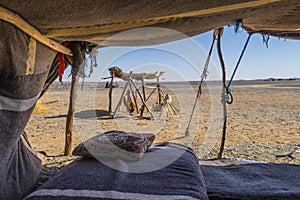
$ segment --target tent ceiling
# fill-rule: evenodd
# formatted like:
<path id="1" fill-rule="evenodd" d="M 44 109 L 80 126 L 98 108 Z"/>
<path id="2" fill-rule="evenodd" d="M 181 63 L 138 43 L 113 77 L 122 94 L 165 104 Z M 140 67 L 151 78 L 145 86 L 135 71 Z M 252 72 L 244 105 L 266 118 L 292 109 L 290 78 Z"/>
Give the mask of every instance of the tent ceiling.
<path id="1" fill-rule="evenodd" d="M 70 1 L 60 0 L 26 0 L 26 3 L 15 0 L 0 0 L 0 5 L 18 14 L 24 19 L 39 30 L 48 37 L 61 41 L 68 40 L 87 41 L 99 44 L 104 40 L 109 37 L 125 30 L 142 27 L 160 27 L 167 28 L 178 31 L 190 36 L 202 33 L 227 24 L 238 19 L 242 19 L 247 30 L 257 32 L 267 33 L 273 35 L 295 39 L 300 39 L 300 1 L 296 0 L 229 0 L 225 1 L 221 0 L 210 1 L 204 0 L 166 0 L 162 1 L 142 0 L 135 1 L 131 0 L 74 0 Z M 179 39 L 178 36 L 150 34 L 146 35 L 137 35 L 133 38 L 119 38 L 115 41 L 112 40 L 104 45 L 130 45 L 133 40 L 136 41 L 140 40 L 142 45 L 144 41 L 151 41 L 151 39 L 161 37 L 161 40 L 154 40 L 157 42 L 164 42 Z"/>

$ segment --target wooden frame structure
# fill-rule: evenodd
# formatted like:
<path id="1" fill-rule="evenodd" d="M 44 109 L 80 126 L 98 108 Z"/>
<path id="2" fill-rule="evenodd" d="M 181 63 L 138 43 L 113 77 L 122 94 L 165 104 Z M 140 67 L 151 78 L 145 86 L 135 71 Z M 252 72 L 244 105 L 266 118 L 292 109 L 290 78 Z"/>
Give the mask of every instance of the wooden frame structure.
<path id="1" fill-rule="evenodd" d="M 146 103 L 155 91 L 157 88 L 158 94 L 158 102 L 159 104 L 163 104 L 163 102 L 162 98 L 163 92 L 160 86 L 160 84 L 159 77 L 165 73 L 165 72 L 158 71 L 154 73 L 132 73 L 134 72 L 127 73 L 123 72 L 121 68 L 120 68 L 116 66 L 109 68 L 109 69 L 111 77 L 109 95 L 109 107 L 108 109 L 110 114 L 112 118 L 114 118 L 121 105 L 122 101 L 122 100 L 125 96 L 126 93 L 132 93 L 136 111 L 141 116 L 139 117 L 144 118 L 144 113 L 145 109 L 149 112 L 151 120 L 155 118 L 154 117 Z M 125 81 L 126 81 L 124 88 L 119 101 L 113 113 L 112 110 L 112 98 L 113 82 L 115 77 L 119 78 Z M 155 79 L 157 80 L 157 84 L 154 90 L 147 96 L 146 97 L 146 92 L 145 79 Z M 141 88 L 142 90 L 141 93 L 137 85 L 133 80 L 141 81 L 142 85 Z M 142 103 L 140 109 L 137 105 L 137 98 L 139 97 Z M 133 94 L 136 92 L 136 95 Z"/>

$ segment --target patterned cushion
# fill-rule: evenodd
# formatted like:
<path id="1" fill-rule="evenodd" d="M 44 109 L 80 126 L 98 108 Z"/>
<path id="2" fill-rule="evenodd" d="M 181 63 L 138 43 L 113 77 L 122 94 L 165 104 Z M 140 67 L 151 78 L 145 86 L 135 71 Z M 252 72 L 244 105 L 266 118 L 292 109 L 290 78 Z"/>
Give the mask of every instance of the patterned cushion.
<path id="1" fill-rule="evenodd" d="M 112 130 L 114 131 L 109 131 L 99 135 L 93 137 L 81 143 L 73 150 L 72 154 L 78 156 L 82 156 L 98 158 L 115 158 L 127 160 L 131 160 L 133 161 L 141 159 L 143 155 L 152 144 L 155 138 L 155 134 L 145 134 L 127 133 L 122 131 L 118 131 Z"/>

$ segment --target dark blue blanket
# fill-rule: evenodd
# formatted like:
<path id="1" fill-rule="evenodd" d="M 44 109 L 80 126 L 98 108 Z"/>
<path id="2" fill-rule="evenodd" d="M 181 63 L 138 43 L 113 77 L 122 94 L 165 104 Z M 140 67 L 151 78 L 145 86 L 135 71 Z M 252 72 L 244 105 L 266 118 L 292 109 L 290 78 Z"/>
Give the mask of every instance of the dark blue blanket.
<path id="1" fill-rule="evenodd" d="M 148 151 L 140 161 L 134 162 L 129 162 L 121 160 L 114 160 L 102 159 L 98 160 L 84 157 L 78 159 L 65 168 L 52 179 L 47 182 L 26 198 L 28 200 L 66 199 L 150 199 L 157 200 L 168 199 L 173 200 L 182 199 L 186 200 L 191 199 L 208 199 L 205 188 L 202 174 L 196 157 L 192 151 L 182 146 L 169 143 L 153 147 Z"/>
<path id="2" fill-rule="evenodd" d="M 300 200 L 300 165 L 296 165 L 284 163 L 263 163 L 234 160 L 228 160 L 223 160 L 201 161 L 201 167 L 205 180 L 209 199 L 214 200 L 226 199 L 235 200 L 255 200 L 259 199 L 278 200 Z"/>

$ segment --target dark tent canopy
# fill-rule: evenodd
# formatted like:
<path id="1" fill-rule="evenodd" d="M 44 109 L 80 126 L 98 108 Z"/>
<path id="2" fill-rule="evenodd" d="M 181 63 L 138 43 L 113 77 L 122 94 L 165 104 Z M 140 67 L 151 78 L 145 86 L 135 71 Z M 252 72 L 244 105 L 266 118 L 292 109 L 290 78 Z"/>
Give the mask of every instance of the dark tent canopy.
<path id="1" fill-rule="evenodd" d="M 186 1 L 182 0 L 172 0 L 158 1 L 142 0 L 138 1 L 126 0 L 121 1 L 95 0 L 80 1 L 80 0 L 69 1 L 55 0 L 51 1 L 43 0 L 29 0 L 24 3 L 14 0 L 12 1 L 0 1 L 2 6 L 14 12 L 20 16 L 46 36 L 61 41 L 70 40 L 85 41 L 99 43 L 108 37 L 122 31 L 135 28 L 151 26 L 169 28 L 183 33 L 190 36 L 202 33 L 227 24 L 238 19 L 243 19 L 244 26 L 250 31 L 265 33 L 284 37 L 299 38 L 299 22 L 298 17 L 300 12 L 299 1 L 295 0 L 231 0 L 223 1 L 219 0 L 215 1 L 193 0 Z M 146 40 L 150 38 L 140 37 L 139 40 Z"/>

